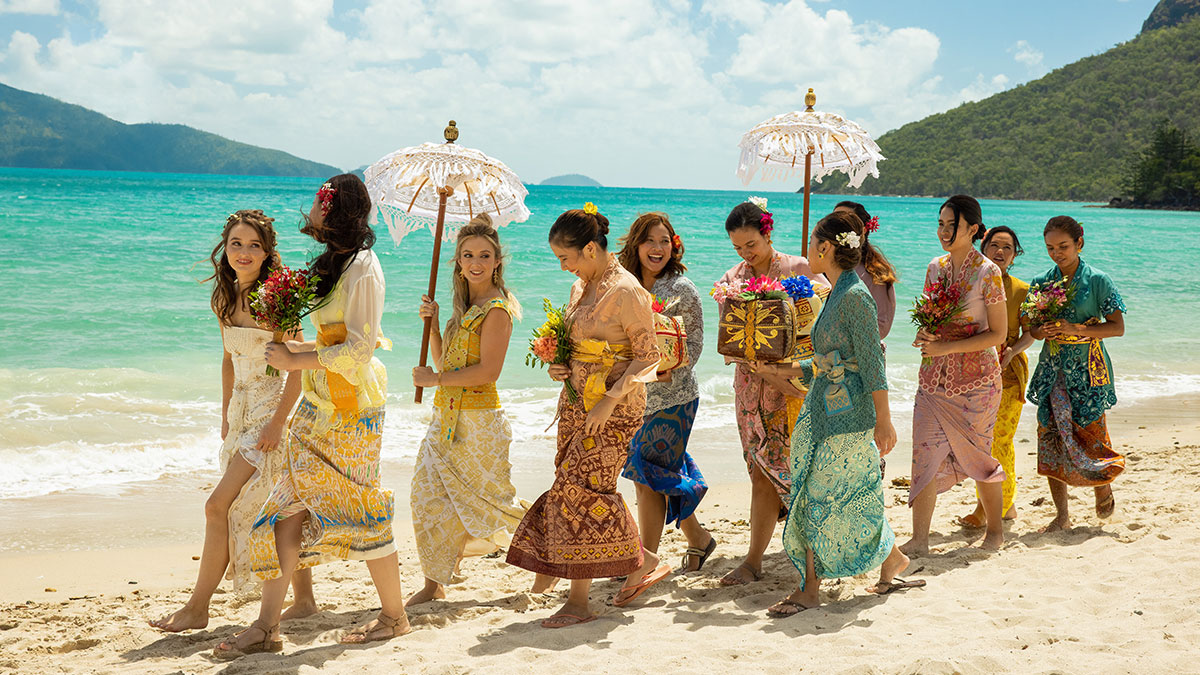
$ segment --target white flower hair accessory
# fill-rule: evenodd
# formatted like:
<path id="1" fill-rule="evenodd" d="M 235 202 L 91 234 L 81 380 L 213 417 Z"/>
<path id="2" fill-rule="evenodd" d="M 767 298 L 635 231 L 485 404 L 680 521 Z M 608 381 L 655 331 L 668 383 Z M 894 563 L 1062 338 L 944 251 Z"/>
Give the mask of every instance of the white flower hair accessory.
<path id="1" fill-rule="evenodd" d="M 855 249 L 859 248 L 861 245 L 861 239 L 858 234 L 850 231 L 842 232 L 837 235 L 836 240 L 839 245 Z"/>
<path id="2" fill-rule="evenodd" d="M 768 207 L 767 205 L 768 203 L 766 198 L 759 197 L 755 196 L 751 196 L 746 200 L 760 208 L 763 212 L 767 212 Z"/>

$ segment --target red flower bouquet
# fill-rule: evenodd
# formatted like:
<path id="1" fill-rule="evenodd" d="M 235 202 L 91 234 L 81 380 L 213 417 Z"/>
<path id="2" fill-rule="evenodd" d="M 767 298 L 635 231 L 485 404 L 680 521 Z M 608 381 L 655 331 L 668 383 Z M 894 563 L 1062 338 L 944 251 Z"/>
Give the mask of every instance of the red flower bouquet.
<path id="1" fill-rule="evenodd" d="M 319 276 L 310 274 L 308 270 L 293 270 L 284 266 L 272 271 L 268 278 L 250 293 L 250 310 L 257 323 L 273 332 L 273 342 L 282 342 L 285 335 L 299 329 L 303 318 L 317 308 L 316 291 Z M 275 377 L 280 374 L 278 370 L 268 365 L 265 373 Z"/>
<path id="2" fill-rule="evenodd" d="M 951 324 L 965 308 L 961 295 L 961 289 L 943 277 L 926 285 L 922 294 L 916 300 L 910 312 L 912 323 L 919 328 L 936 335 L 938 331 Z M 928 365 L 933 361 L 926 357 L 922 359 L 922 365 Z"/>

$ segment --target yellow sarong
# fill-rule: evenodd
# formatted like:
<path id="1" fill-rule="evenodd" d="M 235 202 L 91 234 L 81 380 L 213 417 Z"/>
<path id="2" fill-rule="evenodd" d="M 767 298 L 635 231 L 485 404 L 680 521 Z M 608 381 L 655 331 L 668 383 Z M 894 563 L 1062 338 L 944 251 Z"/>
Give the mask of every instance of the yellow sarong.
<path id="1" fill-rule="evenodd" d="M 632 360 L 633 353 L 631 347 L 623 345 L 610 345 L 606 340 L 586 339 L 574 344 L 570 359 L 588 363 L 599 363 L 602 367 L 588 376 L 582 393 L 585 411 L 590 411 L 607 393 L 607 378 L 616 362 Z"/>

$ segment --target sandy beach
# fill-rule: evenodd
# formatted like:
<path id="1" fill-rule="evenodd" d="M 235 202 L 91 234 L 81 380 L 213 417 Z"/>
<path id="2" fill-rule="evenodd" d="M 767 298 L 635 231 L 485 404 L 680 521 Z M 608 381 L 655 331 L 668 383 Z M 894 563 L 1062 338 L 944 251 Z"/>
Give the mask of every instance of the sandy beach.
<path id="1" fill-rule="evenodd" d="M 228 665 L 206 656 L 215 644 L 254 618 L 256 599 L 225 591 L 215 595 L 208 629 L 165 636 L 145 623 L 185 602 L 200 554 L 202 505 L 210 483 L 192 476 L 94 492 L 77 491 L 0 503 L 0 579 L 0 670 L 15 672 L 114 673 L 365 672 L 385 669 L 437 673 L 537 671 L 626 672 L 724 671 L 749 667 L 768 672 L 937 673 L 1043 672 L 1185 672 L 1193 669 L 1200 652 L 1200 617 L 1188 592 L 1200 572 L 1200 497 L 1195 476 L 1200 474 L 1200 397 L 1173 397 L 1117 408 L 1110 415 L 1112 436 L 1129 461 L 1116 486 L 1118 513 L 1105 524 L 1095 518 L 1090 490 L 1072 490 L 1073 531 L 1044 535 L 1035 531 L 1053 516 L 1044 480 L 1035 475 L 1031 406 L 1018 433 L 1019 513 L 999 554 L 987 554 L 970 547 L 977 536 L 951 524 L 975 496 L 968 483 L 943 496 L 935 515 L 932 553 L 915 560 L 905 576 L 928 579 L 928 587 L 881 597 L 866 594 L 869 577 L 824 581 L 822 607 L 788 619 L 771 620 L 764 609 L 788 592 L 797 579 L 777 540 L 768 549 L 764 581 L 740 588 L 721 588 L 716 580 L 738 562 L 747 545 L 748 482 L 717 482 L 701 506 L 701 516 L 720 543 L 703 572 L 671 577 L 624 610 L 607 605 L 618 582 L 598 581 L 591 595 L 601 617 L 588 625 L 550 632 L 537 624 L 562 602 L 558 594 L 530 595 L 531 575 L 494 559 L 470 559 L 462 565 L 465 581 L 449 588 L 449 599 L 426 604 L 409 613 L 416 630 L 404 638 L 360 648 L 334 644 L 340 632 L 370 616 L 376 599 L 364 564 L 338 563 L 316 569 L 318 615 L 284 624 L 285 654 L 252 656 Z M 407 468 L 385 465 L 385 482 L 397 492 L 396 534 L 406 592 L 416 591 L 420 572 L 407 513 Z M 909 447 L 904 442 L 888 459 L 888 518 L 902 540 L 911 532 L 904 490 L 891 481 L 907 474 Z M 697 454 L 702 467 L 715 476 L 737 476 L 736 438 L 731 427 L 718 430 Z M 550 481 L 549 456 L 542 471 L 516 471 L 520 493 L 531 498 Z M 663 537 L 663 558 L 677 562 L 686 543 L 673 529 Z M 621 489 L 630 500 L 633 486 L 622 480 Z"/>

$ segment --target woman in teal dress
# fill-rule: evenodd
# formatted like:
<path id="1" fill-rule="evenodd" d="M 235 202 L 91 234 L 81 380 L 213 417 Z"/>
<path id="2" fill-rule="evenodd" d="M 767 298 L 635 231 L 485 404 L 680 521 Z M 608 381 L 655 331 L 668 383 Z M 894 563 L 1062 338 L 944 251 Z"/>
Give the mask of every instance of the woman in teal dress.
<path id="1" fill-rule="evenodd" d="M 1116 403 L 1112 366 L 1103 340 L 1123 335 L 1125 304 L 1113 281 L 1104 273 L 1088 265 L 1079 255 L 1084 245 L 1084 228 L 1070 216 L 1051 217 L 1044 230 L 1045 244 L 1055 266 L 1031 280 L 1031 295 L 1040 286 L 1066 278 L 1074 290 L 1070 310 L 1058 320 L 1045 325 L 1029 327 L 1033 338 L 1046 341 L 1028 389 L 1028 399 L 1038 406 L 1038 474 L 1047 476 L 1056 511 L 1055 519 L 1040 531 L 1049 532 L 1070 528 L 1067 498 L 1067 486 L 1094 487 L 1097 517 L 1109 518 L 1116 508 L 1111 483 L 1124 470 L 1125 458 L 1115 451 L 1108 435 L 1105 412 Z M 1029 317 L 1022 316 L 1022 323 L 1029 326 Z"/>
<path id="2" fill-rule="evenodd" d="M 799 588 L 767 611 L 773 616 L 788 616 L 818 606 L 820 578 L 855 576 L 880 566 L 879 582 L 868 590 L 882 595 L 898 589 L 924 585 L 923 581 L 906 582 L 895 578 L 910 562 L 895 544 L 895 535 L 885 519 L 879 457 L 891 451 L 897 441 L 888 406 L 887 385 L 874 299 L 854 271 L 862 256 L 863 222 L 852 212 L 834 212 L 817 223 L 809 245 L 813 273 L 826 275 L 834 287 L 811 333 L 816 356 L 796 363 L 791 373 L 779 366 L 774 374 L 787 376 L 798 371 L 809 391 L 791 437 L 791 489 L 788 516 L 783 535 L 784 550 L 801 574 Z"/>

